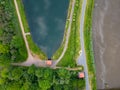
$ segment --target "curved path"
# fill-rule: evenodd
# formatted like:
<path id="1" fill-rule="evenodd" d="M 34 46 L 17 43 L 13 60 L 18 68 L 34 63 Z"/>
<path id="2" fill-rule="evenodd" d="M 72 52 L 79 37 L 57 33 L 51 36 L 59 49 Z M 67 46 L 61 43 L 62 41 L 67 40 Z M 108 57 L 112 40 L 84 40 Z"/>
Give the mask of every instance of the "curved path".
<path id="1" fill-rule="evenodd" d="M 54 61 L 56 62 L 51 66 L 54 67 L 55 67 L 63 57 L 67 49 L 68 45 L 68 43 L 70 35 L 71 27 L 72 21 L 72 17 L 74 12 L 75 0 L 73 0 L 72 5 L 72 7 L 70 15 L 69 22 L 70 22 L 69 25 L 67 32 L 65 44 L 63 51 L 61 55 L 58 59 L 59 60 Z"/>
<path id="2" fill-rule="evenodd" d="M 86 57 L 84 43 L 84 24 L 85 16 L 85 12 L 86 8 L 87 0 L 83 0 L 82 9 L 80 21 L 80 33 L 81 47 L 82 51 L 81 52 L 80 57 L 79 55 L 78 62 L 76 62 L 80 65 L 84 66 L 85 77 L 86 83 L 86 90 L 90 90 L 90 87 L 88 74 L 88 70 Z"/>

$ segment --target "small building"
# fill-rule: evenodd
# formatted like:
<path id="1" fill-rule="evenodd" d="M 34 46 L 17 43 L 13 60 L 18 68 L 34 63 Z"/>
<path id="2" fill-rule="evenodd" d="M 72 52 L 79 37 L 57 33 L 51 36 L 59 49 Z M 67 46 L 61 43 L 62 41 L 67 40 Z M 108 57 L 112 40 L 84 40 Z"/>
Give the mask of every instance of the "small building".
<path id="1" fill-rule="evenodd" d="M 82 79 L 85 78 L 85 73 L 83 72 L 79 72 L 78 74 L 78 78 Z"/>
<path id="2" fill-rule="evenodd" d="M 52 60 L 48 59 L 46 62 L 46 65 L 51 66 L 52 64 Z"/>

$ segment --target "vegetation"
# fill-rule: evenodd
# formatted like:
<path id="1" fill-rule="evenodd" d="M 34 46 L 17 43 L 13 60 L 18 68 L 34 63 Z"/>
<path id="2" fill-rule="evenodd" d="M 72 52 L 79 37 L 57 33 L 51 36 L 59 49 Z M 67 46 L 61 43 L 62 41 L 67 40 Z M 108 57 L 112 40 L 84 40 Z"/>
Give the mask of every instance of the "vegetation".
<path id="1" fill-rule="evenodd" d="M 70 17 L 72 6 L 73 0 L 68 1 L 70 2 L 69 5 L 68 14 L 67 18 L 69 19 Z"/>
<path id="2" fill-rule="evenodd" d="M 83 79 L 79 79 L 77 78 L 78 74 L 79 71 L 70 71 L 63 68 L 59 69 L 53 69 L 55 70 L 48 68 L 38 68 L 33 65 L 29 67 L 12 67 L 14 66 L 6 67 L 2 67 L 2 70 L 0 70 L 0 90 L 84 90 L 85 84 L 85 80 Z"/>
<path id="3" fill-rule="evenodd" d="M 27 20 L 25 13 L 24 8 L 22 1 L 23 0 L 16 0 L 19 8 L 19 11 L 21 16 L 22 22 L 24 27 L 25 33 L 30 32 L 30 30 Z"/>
<path id="4" fill-rule="evenodd" d="M 62 59 L 58 64 L 58 66 L 69 67 L 76 67 L 76 60 L 79 54 L 80 48 L 80 31 L 79 33 L 80 29 L 79 31 L 80 27 L 80 18 L 81 4 L 81 0 L 76 0 L 74 11 L 73 15 L 73 19 L 71 29 L 69 40 L 68 45 L 68 47 L 65 53 L 65 54 Z"/>
<path id="5" fill-rule="evenodd" d="M 39 48 L 33 41 L 31 35 L 27 35 L 26 38 L 27 36 L 27 40 L 31 51 L 33 55 L 34 56 L 38 57 L 43 60 L 46 60 L 47 58 L 47 57 Z"/>
<path id="6" fill-rule="evenodd" d="M 91 89 L 92 90 L 96 90 L 96 80 L 95 73 L 94 58 L 93 50 L 92 39 L 92 15 L 94 4 L 94 0 L 87 0 L 87 5 L 85 15 L 85 20 L 84 29 L 84 33 L 85 47 L 86 54 L 88 67 L 88 70 L 90 78 L 88 79 L 90 79 Z"/>
<path id="7" fill-rule="evenodd" d="M 25 45 L 21 32 L 20 27 L 18 21 L 17 14 L 16 16 L 16 11 L 15 9 L 13 0 L 9 1 L 11 0 L 1 0 L 0 3 L 0 65 L 6 65 L 13 62 L 21 62 L 25 60 L 26 60 L 27 56 L 27 53 Z"/>

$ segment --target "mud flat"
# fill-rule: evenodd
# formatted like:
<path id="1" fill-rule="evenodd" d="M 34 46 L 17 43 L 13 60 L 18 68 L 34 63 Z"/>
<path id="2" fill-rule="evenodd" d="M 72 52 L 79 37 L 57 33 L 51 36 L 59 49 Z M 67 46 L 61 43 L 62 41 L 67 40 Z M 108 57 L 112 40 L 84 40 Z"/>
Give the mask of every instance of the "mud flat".
<path id="1" fill-rule="evenodd" d="M 95 59 L 96 67 L 97 85 L 98 89 L 113 88 L 120 88 L 120 0 L 95 0 L 95 6 L 93 18 L 93 41 L 94 49 Z"/>

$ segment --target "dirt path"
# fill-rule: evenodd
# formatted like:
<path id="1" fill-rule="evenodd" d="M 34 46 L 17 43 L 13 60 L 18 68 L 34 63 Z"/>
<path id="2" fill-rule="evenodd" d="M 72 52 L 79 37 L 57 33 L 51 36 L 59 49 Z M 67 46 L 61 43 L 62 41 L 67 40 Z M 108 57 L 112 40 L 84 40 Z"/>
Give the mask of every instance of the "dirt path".
<path id="1" fill-rule="evenodd" d="M 18 8 L 18 4 L 17 4 L 16 0 L 14 0 L 14 5 L 15 3 L 16 10 L 18 17 L 21 29 L 22 33 L 25 43 L 28 55 L 28 57 L 26 61 L 22 63 L 13 63 L 16 65 L 29 66 L 33 64 L 37 66 L 46 66 L 45 61 L 44 61 L 32 56 L 28 43 L 26 36 L 27 35 L 31 34 L 29 33 L 25 33 L 25 32 L 21 18 L 20 13 Z"/>
<path id="2" fill-rule="evenodd" d="M 71 27 L 72 21 L 73 11 L 74 13 L 75 0 L 73 0 L 71 12 L 69 20 L 69 23 L 70 21 L 69 26 L 67 32 L 65 44 L 63 51 L 61 55 L 58 59 L 57 61 L 56 59 L 56 61 L 53 65 L 52 67 L 55 67 L 63 57 L 67 49 L 68 45 L 68 43 L 70 35 Z"/>

